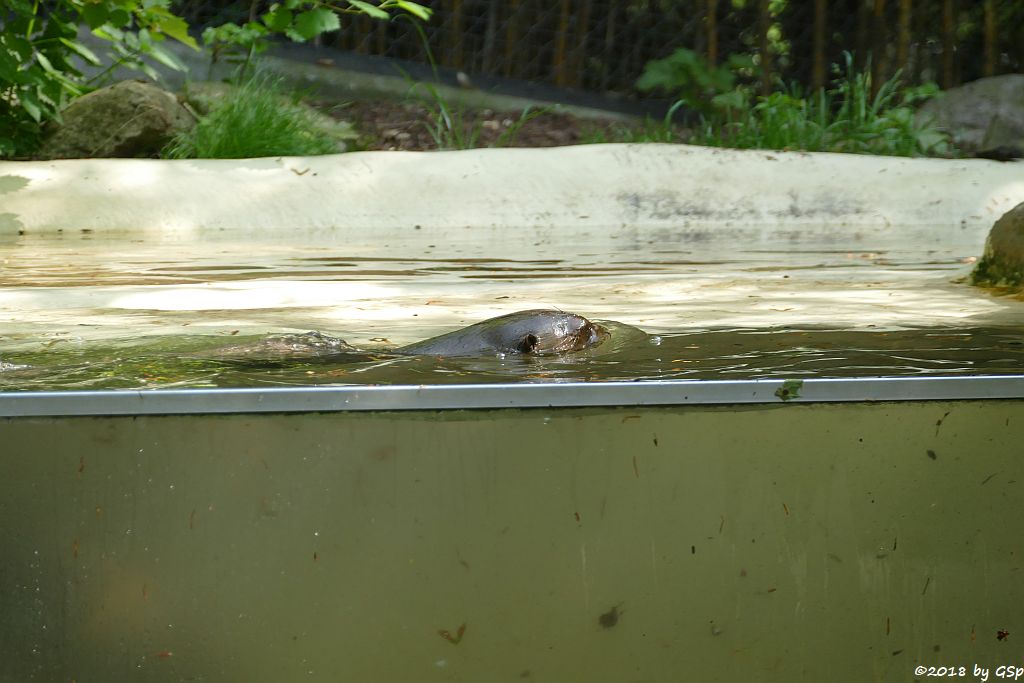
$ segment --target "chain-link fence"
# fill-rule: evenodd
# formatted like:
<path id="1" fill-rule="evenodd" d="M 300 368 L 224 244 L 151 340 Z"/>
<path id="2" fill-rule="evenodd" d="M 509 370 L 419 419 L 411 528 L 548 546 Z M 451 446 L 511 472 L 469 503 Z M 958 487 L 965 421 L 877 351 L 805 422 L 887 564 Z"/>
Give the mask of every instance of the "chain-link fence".
<path id="1" fill-rule="evenodd" d="M 900 70 L 908 83 L 935 81 L 945 88 L 984 76 L 1020 71 L 1024 60 L 1024 3 L 1020 0 L 443 0 L 427 3 L 434 11 L 433 19 L 422 27 L 435 63 L 476 74 L 529 80 L 594 91 L 633 93 L 635 81 L 649 60 L 665 57 L 679 47 L 690 48 L 717 64 L 731 54 L 753 54 L 761 65 L 764 89 L 779 81 L 807 86 L 819 86 L 830 80 L 830 65 L 844 63 L 843 52 L 852 52 L 859 68 L 871 67 L 876 85 Z M 409 20 L 382 22 L 359 16 L 343 21 L 343 29 L 325 39 L 328 45 L 355 52 L 427 62 L 428 56 L 422 37 Z M 208 0 L 185 0 L 176 7 L 194 25 L 243 20 L 266 9 L 263 2 L 217 4 Z"/>

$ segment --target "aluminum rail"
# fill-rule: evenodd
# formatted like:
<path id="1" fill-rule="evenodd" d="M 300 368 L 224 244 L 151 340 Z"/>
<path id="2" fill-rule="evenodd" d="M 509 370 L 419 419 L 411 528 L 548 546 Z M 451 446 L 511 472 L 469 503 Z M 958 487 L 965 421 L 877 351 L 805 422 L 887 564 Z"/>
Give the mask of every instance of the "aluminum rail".
<path id="1" fill-rule="evenodd" d="M 948 376 L 787 380 L 781 379 L 738 380 L 671 380 L 665 381 L 439 385 L 351 386 L 275 388 L 130 390 L 38 392 L 0 392 L 0 417 L 261 413 L 474 409 L 751 404 L 1004 399 L 1024 399 L 1024 375 L 1020 376 Z"/>

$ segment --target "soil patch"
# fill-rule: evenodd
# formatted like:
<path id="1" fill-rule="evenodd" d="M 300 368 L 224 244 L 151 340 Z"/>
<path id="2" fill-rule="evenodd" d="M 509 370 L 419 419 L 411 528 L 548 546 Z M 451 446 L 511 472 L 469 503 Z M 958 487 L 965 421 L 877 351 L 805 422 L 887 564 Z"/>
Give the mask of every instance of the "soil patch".
<path id="1" fill-rule="evenodd" d="M 620 121 L 584 119 L 556 110 L 539 108 L 528 112 L 526 121 L 519 124 L 524 112 L 462 109 L 452 113 L 453 125 L 459 128 L 462 140 L 473 140 L 467 147 L 503 146 L 508 147 L 550 147 L 620 140 L 634 130 L 643 128 L 641 124 L 630 125 Z M 358 150 L 397 150 L 414 151 L 437 150 L 440 144 L 435 140 L 439 115 L 421 103 L 384 100 L 364 100 L 346 103 L 320 102 L 310 103 L 334 117 L 351 122 L 359 133 Z"/>

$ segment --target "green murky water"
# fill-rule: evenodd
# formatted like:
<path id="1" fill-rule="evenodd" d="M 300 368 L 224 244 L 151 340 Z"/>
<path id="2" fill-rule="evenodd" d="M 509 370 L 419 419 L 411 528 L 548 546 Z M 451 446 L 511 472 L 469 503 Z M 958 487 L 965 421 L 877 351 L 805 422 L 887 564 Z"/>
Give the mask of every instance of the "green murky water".
<path id="1" fill-rule="evenodd" d="M 355 353 L 280 359 L 245 353 L 238 348 L 257 344 L 264 336 L 215 335 L 158 337 L 86 342 L 67 339 L 40 344 L 40 349 L 5 353 L 0 360 L 0 391 L 38 390 L 384 384 L 449 384 L 453 383 L 691 379 L 743 379 L 781 377 L 850 377 L 1024 373 L 1024 328 L 925 329 L 877 332 L 815 329 L 735 329 L 650 335 L 623 324 L 605 323 L 612 329 L 612 338 L 594 349 L 558 357 L 524 356 L 459 358 L 411 357 L 393 354 L 383 345 Z"/>

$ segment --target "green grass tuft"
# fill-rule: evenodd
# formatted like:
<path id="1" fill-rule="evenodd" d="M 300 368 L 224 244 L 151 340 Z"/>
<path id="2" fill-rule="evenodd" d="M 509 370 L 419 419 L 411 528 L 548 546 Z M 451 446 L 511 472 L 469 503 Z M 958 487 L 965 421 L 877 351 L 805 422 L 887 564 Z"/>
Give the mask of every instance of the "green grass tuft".
<path id="1" fill-rule="evenodd" d="M 236 92 L 228 96 L 206 116 L 199 120 L 193 130 L 176 136 L 161 153 L 164 158 L 217 158 L 230 159 L 281 156 L 309 156 L 335 153 L 339 151 L 337 142 L 325 134 L 312 113 L 284 94 L 281 80 L 258 74 L 240 85 Z"/>
<path id="2" fill-rule="evenodd" d="M 720 147 L 839 152 L 901 156 L 950 155 L 953 150 L 948 136 L 932 127 L 919 125 L 915 118 L 913 105 L 936 94 L 936 87 L 904 88 L 899 73 L 881 85 L 873 96 L 869 66 L 863 73 L 853 68 L 851 55 L 846 54 L 846 70 L 829 90 L 822 89 L 805 97 L 794 87 L 758 98 L 753 106 L 723 109 L 714 115 L 703 117 L 688 142 Z"/>

